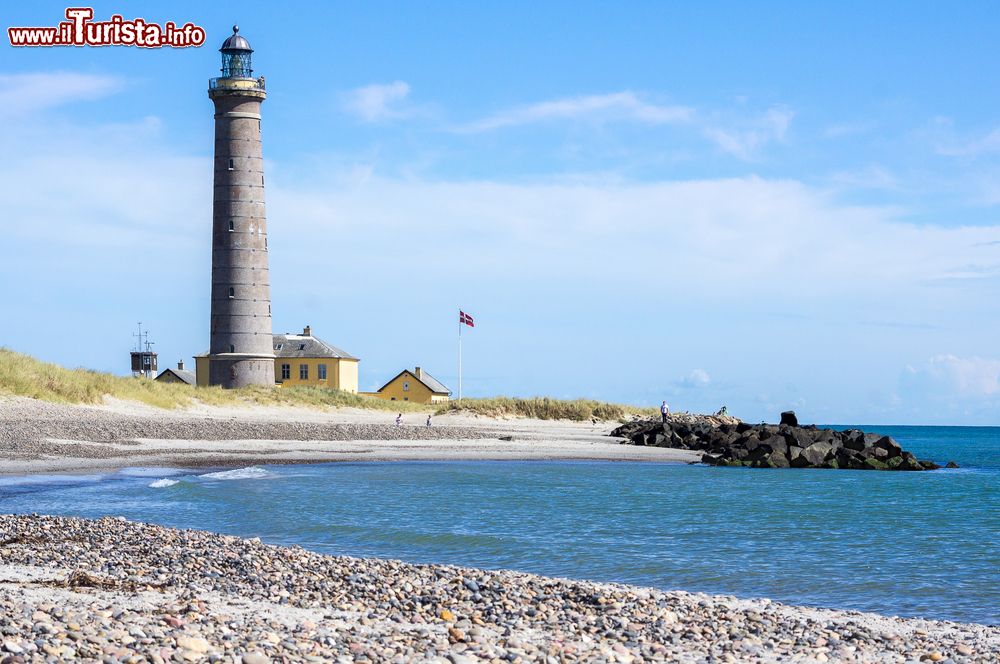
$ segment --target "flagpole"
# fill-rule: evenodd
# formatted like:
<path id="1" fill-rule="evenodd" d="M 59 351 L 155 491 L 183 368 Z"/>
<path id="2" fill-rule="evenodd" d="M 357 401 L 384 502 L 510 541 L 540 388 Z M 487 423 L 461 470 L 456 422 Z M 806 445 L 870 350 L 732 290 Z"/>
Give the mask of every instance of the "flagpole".
<path id="1" fill-rule="evenodd" d="M 458 399 L 460 403 L 462 399 L 462 324 L 461 317 L 460 315 L 459 324 L 458 347 L 459 353 L 458 369 L 459 379 Z"/>

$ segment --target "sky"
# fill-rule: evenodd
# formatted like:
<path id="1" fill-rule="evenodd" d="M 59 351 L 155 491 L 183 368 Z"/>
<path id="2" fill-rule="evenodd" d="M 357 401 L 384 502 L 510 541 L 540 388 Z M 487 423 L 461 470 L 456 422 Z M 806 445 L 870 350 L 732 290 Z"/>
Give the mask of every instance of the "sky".
<path id="1" fill-rule="evenodd" d="M 220 73 L 219 47 L 237 21 L 269 92 L 262 110 L 274 330 L 293 333 L 310 324 L 315 335 L 361 358 L 360 388 L 375 389 L 404 368 L 418 365 L 457 391 L 458 310 L 473 314 L 477 326 L 462 333 L 464 395 L 581 397 L 706 412 L 721 408 L 750 421 L 775 421 L 782 410 L 794 408 L 803 422 L 1000 425 L 1000 9 L 991 2 L 685 3 L 677 2 L 295 3 L 245 2 L 95 3 L 95 21 L 113 15 L 204 27 L 208 41 L 199 48 L 76 47 L 12 48 L 5 33 L 9 26 L 55 26 L 67 6 L 44 2 L 5 5 L 0 53 L 0 345 L 58 363 L 126 374 L 137 321 L 143 321 L 163 368 L 208 350 L 213 122 L 206 81 Z"/>

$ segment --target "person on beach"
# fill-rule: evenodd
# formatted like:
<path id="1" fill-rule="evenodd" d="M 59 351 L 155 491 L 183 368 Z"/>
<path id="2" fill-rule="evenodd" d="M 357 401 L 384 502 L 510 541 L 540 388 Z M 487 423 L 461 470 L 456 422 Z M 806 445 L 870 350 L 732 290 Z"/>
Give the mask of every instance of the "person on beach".
<path id="1" fill-rule="evenodd" d="M 664 400 L 661 405 L 660 409 L 662 421 L 664 423 L 666 423 L 669 412 L 668 406 L 665 400 Z"/>
<path id="2" fill-rule="evenodd" d="M 432 418 L 431 414 L 428 414 L 426 422 L 426 426 L 429 427 L 433 426 L 432 425 Z"/>
<path id="3" fill-rule="evenodd" d="M 402 415 L 400 412 L 395 419 L 395 424 L 399 427 L 402 423 Z"/>

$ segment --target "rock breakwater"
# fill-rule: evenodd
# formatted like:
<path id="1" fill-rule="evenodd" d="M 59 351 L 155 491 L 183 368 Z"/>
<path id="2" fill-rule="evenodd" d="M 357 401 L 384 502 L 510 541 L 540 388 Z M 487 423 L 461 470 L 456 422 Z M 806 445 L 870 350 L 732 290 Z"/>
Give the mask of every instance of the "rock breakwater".
<path id="1" fill-rule="evenodd" d="M 666 422 L 640 421 L 627 423 L 612 431 L 610 435 L 625 438 L 624 443 L 702 451 L 702 463 L 719 466 L 743 466 L 755 468 L 815 468 L 866 470 L 895 470 L 912 471 L 933 470 L 941 467 L 932 461 L 919 460 L 890 437 L 857 429 L 837 430 L 817 427 L 813 425 L 798 426 L 793 413 L 783 413 L 784 425 L 750 424 L 738 421 L 721 421 L 716 416 L 668 418 Z"/>

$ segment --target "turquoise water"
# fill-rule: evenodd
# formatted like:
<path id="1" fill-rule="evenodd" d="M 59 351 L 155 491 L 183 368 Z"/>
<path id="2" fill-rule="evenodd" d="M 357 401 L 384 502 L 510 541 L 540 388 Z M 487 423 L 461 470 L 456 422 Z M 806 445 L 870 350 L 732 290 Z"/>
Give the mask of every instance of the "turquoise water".
<path id="1" fill-rule="evenodd" d="M 963 468 L 922 473 L 803 470 L 763 470 L 641 463 L 579 462 L 443 462 L 349 463 L 306 466 L 265 466 L 217 472 L 133 468 L 101 476 L 0 478 L 0 513 L 29 512 L 86 516 L 119 515 L 132 519 L 262 538 L 269 543 L 297 544 L 319 552 L 530 571 L 549 575 L 633 583 L 664 588 L 770 598 L 791 603 L 997 624 L 1000 614 L 1000 428 L 871 427 L 893 436 L 920 458 L 958 462 Z"/>

